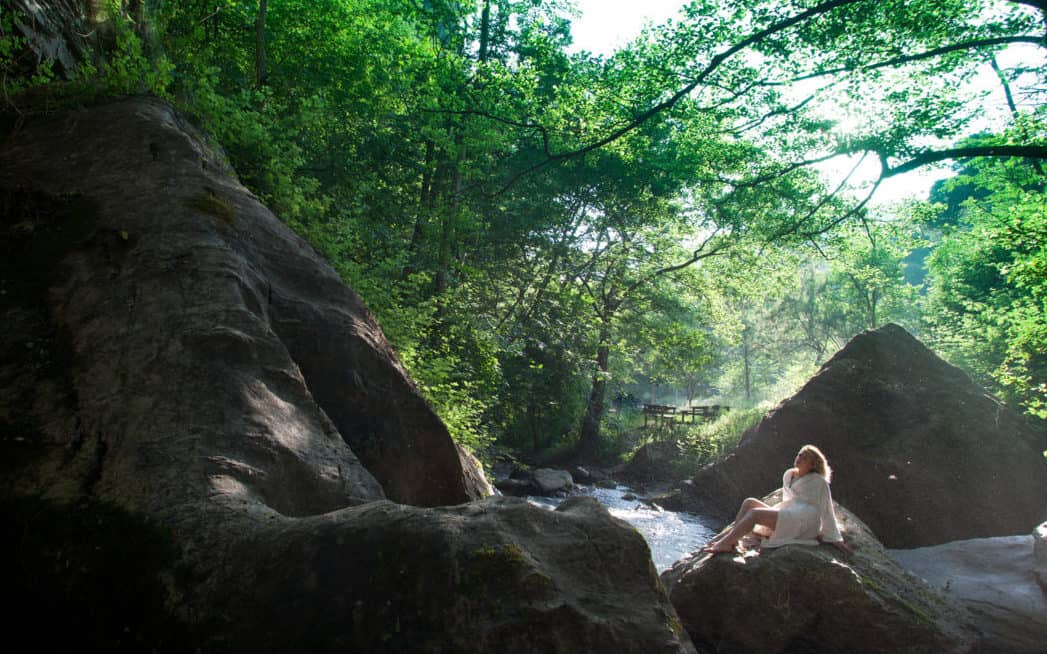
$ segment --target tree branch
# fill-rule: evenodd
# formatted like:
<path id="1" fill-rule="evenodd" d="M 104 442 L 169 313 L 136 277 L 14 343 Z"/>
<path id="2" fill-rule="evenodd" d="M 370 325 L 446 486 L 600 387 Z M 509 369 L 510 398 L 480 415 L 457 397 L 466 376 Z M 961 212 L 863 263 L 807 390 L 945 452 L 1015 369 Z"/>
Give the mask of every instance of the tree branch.
<path id="1" fill-rule="evenodd" d="M 720 240 L 710 249 L 706 251 L 707 246 L 719 235 L 721 230 L 717 229 L 711 234 L 694 250 L 689 258 L 681 262 L 658 269 L 634 282 L 625 289 L 620 296 L 622 300 L 628 297 L 638 288 L 657 278 L 686 268 L 704 259 L 723 253 L 731 246 L 731 242 L 727 240 Z"/>
<path id="2" fill-rule="evenodd" d="M 496 115 L 486 111 L 469 109 L 463 110 L 437 109 L 423 110 L 424 113 L 433 113 L 454 115 L 461 116 L 476 116 L 488 119 L 497 122 L 519 128 L 538 131 L 541 135 L 543 143 L 543 149 L 546 156 L 555 156 L 551 154 L 548 129 L 541 124 L 530 122 L 513 120 Z"/>
<path id="3" fill-rule="evenodd" d="M 868 65 L 855 67 L 841 67 L 816 71 L 787 80 L 766 83 L 770 86 L 782 86 L 827 76 L 843 73 L 875 70 L 938 57 L 953 52 L 1002 45 L 1025 43 L 1042 46 L 1046 44 L 1043 36 L 1029 35 L 1020 35 L 976 40 L 953 44 L 919 53 L 905 55 Z"/>
<path id="4" fill-rule="evenodd" d="M 715 56 L 706 65 L 690 82 L 666 99 L 637 114 L 633 119 L 602 137 L 582 147 L 548 155 L 546 159 L 516 173 L 495 195 L 501 195 L 521 178 L 557 162 L 584 155 L 614 142 L 660 113 L 672 108 L 701 84 L 728 59 L 764 39 L 777 33 L 782 32 L 811 18 L 824 14 L 841 7 L 865 1 L 863 0 L 827 0 L 807 10 L 751 34 L 734 45 Z"/>
<path id="5" fill-rule="evenodd" d="M 1017 157 L 1035 160 L 1047 160 L 1047 145 L 999 145 L 997 146 L 984 146 L 964 147 L 924 152 L 899 165 L 892 167 L 883 162 L 882 179 L 891 177 L 908 172 L 925 165 L 945 160 L 978 157 Z"/>
<path id="6" fill-rule="evenodd" d="M 736 189 L 745 188 L 752 188 L 774 180 L 779 179 L 799 169 L 830 160 L 842 155 L 838 153 L 832 153 L 824 156 L 799 161 L 791 163 L 779 170 L 752 178 L 743 180 L 734 180 L 721 176 L 714 178 L 706 178 L 698 181 L 711 182 L 716 182 L 731 186 Z"/>

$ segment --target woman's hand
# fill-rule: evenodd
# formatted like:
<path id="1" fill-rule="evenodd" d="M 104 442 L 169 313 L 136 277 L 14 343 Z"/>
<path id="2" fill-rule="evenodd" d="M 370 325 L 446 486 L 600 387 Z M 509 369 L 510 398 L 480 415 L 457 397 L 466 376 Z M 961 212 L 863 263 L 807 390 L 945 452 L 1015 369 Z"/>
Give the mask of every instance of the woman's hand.
<path id="1" fill-rule="evenodd" d="M 849 555 L 854 553 L 854 548 L 844 541 L 840 540 L 841 541 L 833 541 L 831 544 L 841 551 Z"/>

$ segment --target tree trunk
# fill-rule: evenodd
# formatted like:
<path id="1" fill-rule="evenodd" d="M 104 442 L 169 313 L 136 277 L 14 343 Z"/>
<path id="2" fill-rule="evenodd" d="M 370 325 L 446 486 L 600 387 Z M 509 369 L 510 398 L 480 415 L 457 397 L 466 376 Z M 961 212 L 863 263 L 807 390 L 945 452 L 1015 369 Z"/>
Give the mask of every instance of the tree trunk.
<path id="1" fill-rule="evenodd" d="M 600 333 L 600 340 L 597 352 L 596 367 L 592 380 L 592 385 L 585 415 L 583 419 L 576 457 L 581 462 L 593 462 L 597 458 L 601 436 L 600 426 L 604 409 L 604 404 L 607 382 L 607 373 L 609 369 L 609 339 L 610 335 L 606 327 L 602 327 Z"/>
<path id="2" fill-rule="evenodd" d="M 407 263 L 402 272 L 404 280 L 415 272 L 419 266 L 425 233 L 426 222 L 431 218 L 435 206 L 434 181 L 436 174 L 436 147 L 432 140 L 426 141 L 420 191 L 419 189 L 418 205 L 411 238 L 408 248 L 409 255 Z"/>
<path id="3" fill-rule="evenodd" d="M 490 0 L 485 0 L 483 6 L 481 20 L 481 32 L 479 48 L 479 60 L 482 64 L 487 61 L 489 56 L 490 24 Z"/>
<path id="4" fill-rule="evenodd" d="M 460 130 L 455 137 L 456 156 L 451 173 L 451 181 L 450 196 L 448 204 L 443 210 L 434 283 L 434 291 L 437 296 L 442 296 L 449 286 L 450 269 L 455 247 L 456 229 L 462 204 L 461 200 L 464 182 L 463 171 L 463 164 L 465 157 L 464 138 Z M 438 317 L 443 313 L 443 300 L 438 297 L 437 310 Z"/>
<path id="5" fill-rule="evenodd" d="M 746 401 L 751 402 L 752 391 L 751 376 L 751 350 L 748 333 L 743 333 L 743 354 L 744 376 L 744 388 Z"/>
<path id="6" fill-rule="evenodd" d="M 267 9 L 267 0 L 260 0 L 255 23 L 255 43 L 256 47 L 255 58 L 256 87 L 261 87 L 264 83 L 267 75 L 266 66 L 267 68 L 265 45 L 265 24 Z"/>

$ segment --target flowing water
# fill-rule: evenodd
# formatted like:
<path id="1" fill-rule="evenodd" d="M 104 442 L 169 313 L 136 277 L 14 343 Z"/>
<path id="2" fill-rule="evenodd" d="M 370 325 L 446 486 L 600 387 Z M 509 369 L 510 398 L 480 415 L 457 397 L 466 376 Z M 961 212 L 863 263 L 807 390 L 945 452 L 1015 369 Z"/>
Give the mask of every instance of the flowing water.
<path id="1" fill-rule="evenodd" d="M 645 538 L 650 548 L 653 561 L 659 573 L 671 567 L 673 563 L 700 547 L 715 535 L 718 523 L 711 518 L 695 514 L 669 511 L 645 503 L 637 499 L 627 500 L 622 497 L 630 493 L 630 489 L 620 486 L 614 489 L 579 486 L 574 495 L 582 494 L 592 496 L 607 508 L 611 514 L 633 525 Z M 552 510 L 562 502 L 564 498 L 532 496 L 528 498 L 531 503 Z"/>

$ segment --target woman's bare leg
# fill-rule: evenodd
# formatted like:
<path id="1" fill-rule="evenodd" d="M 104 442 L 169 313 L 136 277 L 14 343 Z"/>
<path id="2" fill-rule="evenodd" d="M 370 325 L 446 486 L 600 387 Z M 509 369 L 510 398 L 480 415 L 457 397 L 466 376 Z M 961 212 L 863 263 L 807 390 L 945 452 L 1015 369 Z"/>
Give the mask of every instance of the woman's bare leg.
<path id="1" fill-rule="evenodd" d="M 733 523 L 738 524 L 749 511 L 759 508 L 771 508 L 766 503 L 756 498 L 750 497 L 743 501 Z M 713 539 L 707 543 L 706 548 L 717 546 L 728 534 L 724 534 L 723 536 Z"/>
<path id="2" fill-rule="evenodd" d="M 753 508 L 746 512 L 725 535 L 703 548 L 702 551 L 715 553 L 731 551 L 740 539 L 751 531 L 758 525 L 765 526 L 773 530 L 777 523 L 778 508 L 765 507 L 767 508 Z"/>
<path id="3" fill-rule="evenodd" d="M 755 508 L 769 508 L 769 505 L 756 498 L 750 497 L 743 501 L 734 521 L 736 523 L 742 519 L 747 512 Z"/>

